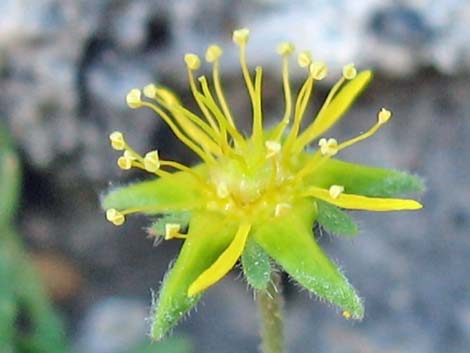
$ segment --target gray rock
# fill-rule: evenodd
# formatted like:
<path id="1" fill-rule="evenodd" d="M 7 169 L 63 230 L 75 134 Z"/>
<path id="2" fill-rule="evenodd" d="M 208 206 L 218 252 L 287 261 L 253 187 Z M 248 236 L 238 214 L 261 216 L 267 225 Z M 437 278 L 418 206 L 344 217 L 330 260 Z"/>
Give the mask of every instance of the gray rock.
<path id="1" fill-rule="evenodd" d="M 145 331 L 146 333 L 145 319 L 147 314 L 145 304 L 137 300 L 121 298 L 111 297 L 94 304 L 84 316 L 81 326 L 80 332 L 76 339 L 76 342 L 73 348 L 73 352 L 78 353 L 124 353 L 129 351 L 140 344 L 145 340 Z"/>

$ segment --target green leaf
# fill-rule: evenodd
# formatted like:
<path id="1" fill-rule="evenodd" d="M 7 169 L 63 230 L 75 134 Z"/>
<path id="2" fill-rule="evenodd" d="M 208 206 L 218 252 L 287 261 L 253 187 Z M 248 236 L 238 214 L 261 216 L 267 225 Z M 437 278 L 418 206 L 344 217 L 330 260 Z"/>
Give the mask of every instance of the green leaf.
<path id="1" fill-rule="evenodd" d="M 257 226 L 252 233 L 255 239 L 274 260 L 278 262 L 287 273 L 303 286 L 321 298 L 323 298 L 349 312 L 354 319 L 362 319 L 364 312 L 362 302 L 351 285 L 337 267 L 325 254 L 315 241 L 311 227 L 316 216 L 315 205 L 307 200 L 300 200 L 292 209 L 290 213 L 282 217 L 274 218 L 270 221 Z"/>
<path id="2" fill-rule="evenodd" d="M 155 221 L 148 229 L 148 233 L 152 236 L 156 236 L 156 237 L 165 235 L 165 228 L 166 224 L 179 224 L 181 227 L 181 229 L 186 229 L 188 225 L 191 217 L 191 212 L 174 212 L 172 213 L 164 214 Z"/>
<path id="3" fill-rule="evenodd" d="M 322 226 L 328 231 L 335 234 L 349 236 L 355 235 L 358 233 L 358 229 L 357 225 L 349 214 L 342 210 L 336 206 L 320 200 L 316 200 L 318 208 L 318 215 L 317 222 Z"/>
<path id="4" fill-rule="evenodd" d="M 241 257 L 241 261 L 244 274 L 249 284 L 254 288 L 258 290 L 262 290 L 266 289 L 271 277 L 271 266 L 269 257 L 265 251 L 254 241 L 252 237 L 249 237 L 248 239 Z"/>
<path id="5" fill-rule="evenodd" d="M 424 186 L 423 182 L 419 177 L 395 170 L 372 167 L 342 161 L 335 159 L 331 159 L 326 162 L 314 173 L 307 178 L 307 183 L 311 185 L 327 188 L 334 184 L 344 186 L 347 193 L 367 196 L 372 197 L 390 197 L 415 192 L 419 192 L 424 190 Z"/>
<path id="6" fill-rule="evenodd" d="M 0 285 L 2 289 L 0 297 L 0 311 L 2 311 L 0 329 L 0 352 L 7 352 L 6 346 L 2 347 L 1 339 L 9 337 L 14 330 L 14 344 L 20 352 L 59 353 L 67 351 L 67 347 L 64 330 L 61 321 L 54 311 L 36 272 L 21 244 L 18 235 L 10 228 L 0 228 Z M 26 332 L 22 332 L 14 325 L 19 313 L 28 318 L 29 328 Z M 4 324 L 9 329 L 3 329 Z M 10 305 L 5 307 L 2 305 Z"/>
<path id="7" fill-rule="evenodd" d="M 103 197 L 101 203 L 103 209 L 115 208 L 119 210 L 152 206 L 156 207 L 161 206 L 190 203 L 197 201 L 200 195 L 200 188 L 195 178 L 187 172 L 177 172 L 168 177 L 159 178 L 154 180 L 137 183 L 124 187 L 113 189 Z M 157 214 L 162 212 L 156 212 L 148 211 L 147 214 Z"/>
<path id="8" fill-rule="evenodd" d="M 162 285 L 158 299 L 154 306 L 153 320 L 151 328 L 151 336 L 153 340 L 160 340 L 200 299 L 200 295 L 192 297 L 187 297 L 187 290 L 200 274 L 210 266 L 228 246 L 233 238 L 237 229 L 237 224 L 227 222 L 218 214 L 206 212 L 195 212 L 191 219 L 187 238 L 174 265 L 167 274 Z"/>
<path id="9" fill-rule="evenodd" d="M 4 129 L 0 125 L 0 205 L 0 224 L 6 224 L 10 223 L 16 211 L 18 201 L 21 179 L 19 162 L 16 154 L 13 148 L 11 140 Z"/>

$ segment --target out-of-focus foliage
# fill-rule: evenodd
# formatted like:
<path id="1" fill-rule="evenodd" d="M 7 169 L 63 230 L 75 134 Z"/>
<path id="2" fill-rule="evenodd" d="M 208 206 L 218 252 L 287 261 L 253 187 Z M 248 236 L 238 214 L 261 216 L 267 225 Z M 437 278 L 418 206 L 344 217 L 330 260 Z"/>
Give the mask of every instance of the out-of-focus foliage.
<path id="1" fill-rule="evenodd" d="M 28 256 L 23 247 L 13 225 L 13 219 L 18 203 L 21 176 L 20 172 L 19 163 L 11 142 L 5 131 L 0 126 L 0 353 L 63 353 L 68 351 L 62 324 L 54 312 Z"/>

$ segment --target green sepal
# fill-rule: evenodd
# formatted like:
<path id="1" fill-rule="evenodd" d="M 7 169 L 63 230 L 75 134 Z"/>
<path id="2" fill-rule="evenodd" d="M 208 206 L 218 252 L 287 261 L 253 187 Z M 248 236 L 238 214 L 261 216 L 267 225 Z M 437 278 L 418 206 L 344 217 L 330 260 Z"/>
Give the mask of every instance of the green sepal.
<path id="1" fill-rule="evenodd" d="M 153 340 L 161 340 L 191 308 L 197 303 L 201 296 L 187 297 L 187 291 L 189 287 L 203 271 L 207 269 L 229 245 L 235 234 L 238 225 L 228 222 L 218 214 L 206 212 L 194 212 L 190 220 L 188 235 L 182 247 L 179 255 L 174 265 L 167 274 L 161 287 L 159 297 L 153 305 L 152 322 L 150 335 Z"/>
<path id="2" fill-rule="evenodd" d="M 257 225 L 253 232 L 254 238 L 275 261 L 279 263 L 288 274 L 308 290 L 349 312 L 352 318 L 363 319 L 364 309 L 361 301 L 354 289 L 337 267 L 325 254 L 316 242 L 313 235 L 312 226 L 316 216 L 316 209 L 315 204 L 306 200 L 300 200 L 287 215 L 272 219 L 263 224 Z"/>
<path id="3" fill-rule="evenodd" d="M 180 204 L 195 202 L 198 198 L 200 194 L 200 187 L 194 177 L 186 172 L 177 172 L 168 177 L 164 177 L 153 180 L 136 183 L 110 190 L 101 200 L 102 208 L 107 209 L 114 208 L 119 210 L 133 208 L 137 208 L 149 206 L 160 206 Z M 142 213 L 151 214 L 163 213 L 150 211 Z"/>
<path id="4" fill-rule="evenodd" d="M 179 224 L 181 227 L 181 229 L 186 229 L 189 223 L 191 216 L 191 212 L 175 212 L 164 214 L 157 219 L 147 230 L 150 235 L 156 237 L 165 235 L 165 228 L 166 224 Z"/>
<path id="5" fill-rule="evenodd" d="M 415 192 L 419 192 L 424 190 L 424 185 L 422 180 L 418 177 L 404 172 L 393 170 L 366 166 L 358 164 L 346 162 L 335 159 L 330 159 L 319 167 L 317 171 L 307 178 L 306 182 L 311 185 L 327 188 L 334 184 L 344 186 L 347 193 L 355 194 L 373 197 L 390 197 Z"/>
<path id="6" fill-rule="evenodd" d="M 268 254 L 256 242 L 251 236 L 248 239 L 241 257 L 241 260 L 243 271 L 249 285 L 258 290 L 265 290 L 270 280 L 272 268 Z"/>
<path id="7" fill-rule="evenodd" d="M 339 235 L 348 236 L 355 236 L 358 232 L 358 228 L 352 217 L 346 212 L 342 210 L 336 206 L 320 200 L 316 200 L 317 205 L 318 209 L 318 213 L 317 222 L 328 231 L 335 234 Z"/>

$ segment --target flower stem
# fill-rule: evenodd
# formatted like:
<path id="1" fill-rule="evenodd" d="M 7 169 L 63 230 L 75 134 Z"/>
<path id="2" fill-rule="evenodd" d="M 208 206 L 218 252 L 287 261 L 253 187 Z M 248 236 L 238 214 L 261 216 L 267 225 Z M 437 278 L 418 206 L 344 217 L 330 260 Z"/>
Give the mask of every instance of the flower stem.
<path id="1" fill-rule="evenodd" d="M 281 279 L 279 274 L 273 272 L 271 276 L 271 280 L 266 290 L 258 292 L 258 305 L 261 322 L 260 334 L 262 342 L 261 345 L 261 353 L 286 353 L 284 346 L 283 323 L 283 309 L 284 301 L 282 292 Z"/>

